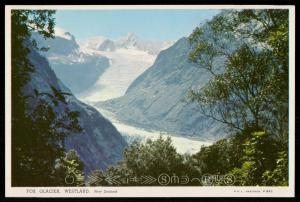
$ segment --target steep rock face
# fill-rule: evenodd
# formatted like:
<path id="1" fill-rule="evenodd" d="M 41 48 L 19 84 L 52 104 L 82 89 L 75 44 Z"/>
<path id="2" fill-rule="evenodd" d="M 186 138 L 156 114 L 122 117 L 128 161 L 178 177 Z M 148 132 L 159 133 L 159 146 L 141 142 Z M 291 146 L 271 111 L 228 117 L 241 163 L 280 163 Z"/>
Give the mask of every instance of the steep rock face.
<path id="1" fill-rule="evenodd" d="M 199 113 L 199 109 L 195 103 L 186 103 L 184 100 L 189 89 L 196 87 L 198 88 L 206 84 L 210 78 L 209 74 L 204 70 L 189 62 L 188 57 L 191 48 L 187 38 L 182 38 L 171 47 L 161 52 L 158 56 L 154 64 L 135 80 L 128 88 L 125 95 L 122 97 L 104 102 L 100 102 L 95 105 L 98 107 L 102 107 L 114 112 L 120 120 L 130 124 L 151 129 L 166 131 L 186 136 L 192 136 L 199 137 L 203 139 L 218 139 L 224 135 L 219 124 L 212 121 L 203 116 Z"/>
<path id="2" fill-rule="evenodd" d="M 50 63 L 58 77 L 65 83 L 67 87 L 69 87 L 74 94 L 78 94 L 82 92 L 95 84 L 98 79 L 105 71 L 109 66 L 109 59 L 105 57 L 101 56 L 91 56 L 80 53 L 81 54 L 70 55 L 64 58 L 62 57 L 48 57 Z"/>
<path id="3" fill-rule="evenodd" d="M 105 169 L 110 165 L 116 164 L 122 157 L 123 151 L 127 144 L 115 127 L 96 110 L 92 107 L 79 101 L 73 96 L 67 96 L 68 105 L 71 110 L 80 111 L 79 121 L 81 126 L 84 130 L 79 134 L 72 134 L 66 138 L 65 145 L 67 150 L 75 149 L 78 153 L 85 166 L 84 170 L 88 174 L 91 170 L 100 169 Z M 35 51 L 31 51 L 29 58 L 31 62 L 35 67 L 35 71 L 32 75 L 31 80 L 24 88 L 24 94 L 28 95 L 33 94 L 33 90 L 36 89 L 40 92 L 46 92 L 51 93 L 50 86 L 53 86 L 59 90 L 70 93 L 70 91 L 56 76 L 54 72 L 49 65 L 48 61 L 38 53 Z"/>
<path id="4" fill-rule="evenodd" d="M 51 55 L 68 55 L 73 52 L 77 49 L 79 48 L 79 46 L 76 41 L 74 36 L 67 32 L 64 33 L 64 36 L 56 36 L 53 38 L 49 38 L 45 39 L 44 37 L 40 35 L 36 32 L 35 32 L 31 34 L 33 35 L 32 36 L 38 43 L 40 48 L 41 47 L 46 47 L 50 49 L 46 52 L 43 54 L 48 56 Z"/>
<path id="5" fill-rule="evenodd" d="M 102 51 L 115 51 L 116 49 L 116 47 L 113 41 L 108 39 L 107 39 L 105 40 L 104 40 L 102 44 L 98 46 L 100 47 L 97 48 L 97 50 Z"/>
<path id="6" fill-rule="evenodd" d="M 68 88 L 75 94 L 79 93 L 93 85 L 104 71 L 109 67 L 109 59 L 103 56 L 99 55 L 88 54 L 81 52 L 78 44 L 75 39 L 75 37 L 68 32 L 65 32 L 63 36 L 56 36 L 52 39 L 45 39 L 38 34 L 33 32 L 32 36 L 38 43 L 40 47 L 47 47 L 50 49 L 45 52 L 40 53 L 47 58 L 51 66 L 59 79 L 61 79 Z"/>

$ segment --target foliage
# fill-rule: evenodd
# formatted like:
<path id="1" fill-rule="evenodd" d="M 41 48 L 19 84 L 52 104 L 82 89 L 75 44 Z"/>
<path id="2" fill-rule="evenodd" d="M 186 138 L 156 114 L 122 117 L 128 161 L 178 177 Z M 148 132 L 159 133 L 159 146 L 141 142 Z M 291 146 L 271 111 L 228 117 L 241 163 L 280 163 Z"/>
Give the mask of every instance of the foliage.
<path id="1" fill-rule="evenodd" d="M 248 186 L 252 185 L 262 185 L 263 174 L 266 170 L 273 169 L 275 166 L 276 153 L 277 153 L 276 143 L 274 139 L 270 137 L 270 135 L 265 132 L 253 132 L 250 138 L 246 139 L 245 144 L 244 142 L 245 147 L 241 159 L 243 162 L 241 168 L 234 168 L 231 173 L 236 176 L 237 180 L 237 185 L 244 185 Z"/>
<path id="2" fill-rule="evenodd" d="M 225 124 L 236 131 L 242 131 L 251 126 L 252 132 L 256 131 L 265 130 L 271 134 L 275 135 L 283 141 L 287 141 L 288 127 L 288 10 L 255 10 L 251 10 L 229 11 L 225 11 L 215 17 L 203 27 L 195 29 L 190 38 L 190 42 L 194 48 L 190 55 L 190 59 L 212 74 L 212 78 L 209 83 L 199 90 L 194 90 L 190 91 L 189 96 L 190 100 L 198 102 L 203 114 L 209 117 Z M 209 39 L 205 33 L 209 33 Z"/>
<path id="3" fill-rule="evenodd" d="M 274 170 L 266 170 L 263 174 L 263 184 L 267 186 L 273 185 L 275 184 L 279 186 L 288 186 L 288 173 L 289 175 L 288 168 L 288 156 L 286 151 L 280 151 L 278 155 L 279 157 L 276 162 L 276 166 Z"/>
<path id="4" fill-rule="evenodd" d="M 150 176 L 154 178 L 158 178 L 158 176 L 164 173 L 170 175 L 170 176 L 175 175 L 179 176 L 187 174 L 187 166 L 185 165 L 183 156 L 177 153 L 175 148 L 171 143 L 171 138 L 164 139 L 161 137 L 156 140 L 151 140 L 149 139 L 143 144 L 137 142 L 133 142 L 124 152 L 124 158 L 117 166 L 113 166 L 109 167 L 105 173 L 101 173 L 101 171 L 96 171 L 92 173 L 92 175 L 101 176 L 116 176 L 121 179 L 132 179 L 136 178 L 137 179 L 143 176 Z M 120 185 L 141 185 L 139 182 L 131 181 L 129 182 L 120 182 Z M 105 185 L 106 181 L 100 181 L 98 185 Z M 157 181 L 150 185 L 158 185 Z M 89 183 L 94 185 L 96 185 L 92 183 L 92 177 Z"/>
<path id="5" fill-rule="evenodd" d="M 90 186 L 162 186 L 156 181 L 150 184 L 146 184 L 139 180 L 145 176 L 150 176 L 157 180 L 160 174 L 164 173 L 170 176 L 188 176 L 190 180 L 188 184 L 175 184 L 170 183 L 169 186 L 179 185 L 182 186 L 203 186 L 205 182 L 191 181 L 194 177 L 202 179 L 202 176 L 208 175 L 213 176 L 234 176 L 233 186 L 261 186 L 265 185 L 272 186 L 287 186 L 288 174 L 287 156 L 285 150 L 278 146 L 277 141 L 270 135 L 265 132 L 255 132 L 251 134 L 238 133 L 226 138 L 218 141 L 209 146 L 200 147 L 200 151 L 192 155 L 188 154 L 181 155 L 176 152 L 172 145 L 170 139 L 165 140 L 161 138 L 153 141 L 149 140 L 144 143 L 139 143 L 135 142 L 131 144 L 124 154 L 124 159 L 118 165 L 109 167 L 106 171 L 96 170 L 90 173 L 87 184 Z M 225 181 L 215 182 L 210 185 L 226 186 Z M 113 183 L 107 181 L 108 178 L 117 180 Z"/>
<path id="6" fill-rule="evenodd" d="M 197 102 L 203 114 L 208 117 L 225 124 L 230 130 L 233 135 L 226 140 L 222 140 L 209 147 L 202 148 L 200 152 L 194 155 L 203 171 L 207 172 L 232 174 L 238 178 L 236 185 L 282 185 L 287 186 L 288 176 L 287 146 L 288 140 L 288 36 L 288 10 L 280 9 L 246 10 L 227 10 L 218 15 L 201 27 L 197 27 L 190 36 L 190 42 L 193 48 L 190 55 L 190 59 L 211 74 L 211 80 L 199 90 L 190 90 L 188 97 L 191 102 Z M 235 144 L 229 144 L 232 140 Z"/>
<path id="7" fill-rule="evenodd" d="M 54 87 L 51 87 L 52 93 L 40 92 L 35 89 L 33 95 L 24 95 L 22 89 L 30 80 L 31 76 L 35 69 L 28 58 L 30 51 L 37 49 L 37 45 L 35 41 L 30 38 L 31 32 L 36 31 L 46 38 L 53 37 L 54 29 L 54 19 L 53 15 L 56 11 L 48 10 L 12 10 L 11 20 L 12 30 L 11 34 L 12 38 L 12 136 L 12 186 L 54 186 L 61 183 L 61 179 L 56 177 L 57 171 L 54 166 L 59 159 L 61 162 L 64 157 L 64 138 L 70 134 L 82 131 L 78 121 L 79 112 L 69 110 L 65 97 L 65 93 L 61 92 Z"/>
<path id="8" fill-rule="evenodd" d="M 61 106 L 62 111 L 58 114 L 48 100 L 39 97 L 36 101 L 37 103 L 32 112 L 27 114 L 26 119 L 22 120 L 27 124 L 21 128 L 27 132 L 17 133 L 13 133 L 14 141 L 13 143 L 14 147 L 13 159 L 15 167 L 13 168 L 16 185 L 32 185 L 39 186 L 54 185 L 61 180 L 54 177 L 56 172 L 54 167 L 56 161 L 63 158 L 64 154 L 64 143 L 65 137 L 73 133 L 76 133 L 81 131 L 78 121 L 78 113 L 69 110 L 69 108 L 65 106 Z M 65 105 L 60 103 L 59 103 L 61 105 Z"/>
<path id="9" fill-rule="evenodd" d="M 200 174 L 209 174 L 222 175 L 226 173 L 233 168 L 241 165 L 241 149 L 242 151 L 241 144 L 237 143 L 237 139 L 233 137 L 234 138 L 223 139 L 218 141 L 210 146 L 202 147 L 198 153 L 192 155 L 192 158 L 198 163 L 193 165 L 201 170 Z"/>
<path id="10" fill-rule="evenodd" d="M 30 79 L 30 73 L 34 71 L 34 69 L 27 56 L 31 48 L 38 48 L 35 40 L 30 39 L 31 32 L 36 31 L 46 38 L 53 37 L 54 29 L 55 24 L 53 15 L 55 14 L 55 10 L 12 10 L 11 19 L 11 28 L 12 62 L 12 80 L 14 83 L 13 89 L 16 95 L 21 95 L 20 87 L 24 86 L 26 82 Z"/>

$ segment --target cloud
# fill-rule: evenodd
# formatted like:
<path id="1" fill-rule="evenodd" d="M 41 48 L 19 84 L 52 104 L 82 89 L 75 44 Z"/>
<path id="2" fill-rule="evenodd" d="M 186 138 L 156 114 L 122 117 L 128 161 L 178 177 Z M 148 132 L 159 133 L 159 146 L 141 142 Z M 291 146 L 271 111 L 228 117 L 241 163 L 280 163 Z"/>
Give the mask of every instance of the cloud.
<path id="1" fill-rule="evenodd" d="M 65 33 L 67 32 L 67 31 L 60 27 L 56 26 L 55 27 L 54 29 L 55 33 L 54 35 L 60 37 L 70 40 L 71 40 L 71 36 Z"/>

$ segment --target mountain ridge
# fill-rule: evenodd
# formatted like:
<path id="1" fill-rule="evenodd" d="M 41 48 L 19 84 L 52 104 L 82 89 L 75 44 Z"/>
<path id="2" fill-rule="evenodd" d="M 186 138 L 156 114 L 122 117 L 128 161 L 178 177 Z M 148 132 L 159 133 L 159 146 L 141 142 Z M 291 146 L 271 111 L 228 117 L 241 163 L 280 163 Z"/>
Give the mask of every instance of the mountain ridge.
<path id="1" fill-rule="evenodd" d="M 215 140 L 224 136 L 220 124 L 208 119 L 198 112 L 198 108 L 196 103 L 186 103 L 185 100 L 187 93 L 191 88 L 200 87 L 206 84 L 210 78 L 209 74 L 206 71 L 189 61 L 189 53 L 192 48 L 189 43 L 188 38 L 184 37 L 177 41 L 174 45 L 167 49 L 160 52 L 153 65 L 140 75 L 136 80 L 131 83 L 124 96 L 110 100 L 96 103 L 95 106 L 112 111 L 120 120 L 130 125 L 143 127 L 147 129 L 151 129 L 164 131 L 185 136 L 199 137 L 203 139 Z"/>
<path id="2" fill-rule="evenodd" d="M 65 39 L 61 32 L 58 36 L 57 34 L 54 39 L 45 39 L 37 33 L 32 33 L 32 38 L 36 40 L 40 47 L 47 47 L 50 49 L 45 52 L 40 52 L 40 54 L 46 57 L 58 78 L 62 80 L 71 91 L 76 94 L 80 92 L 94 84 L 99 77 L 109 66 L 109 59 L 102 55 L 94 55 L 85 53 L 80 51 L 80 47 L 76 40 L 74 36 L 68 32 L 63 33 L 70 37 Z M 82 81 L 78 84 L 78 80 Z"/>
<path id="3" fill-rule="evenodd" d="M 36 40 L 40 47 L 47 47 L 50 49 L 46 52 L 39 52 L 47 58 L 56 74 L 74 94 L 80 96 L 85 95 L 89 92 L 97 90 L 97 88 L 104 88 L 98 86 L 99 80 L 103 74 L 113 65 L 117 62 L 118 68 L 128 68 L 129 75 L 134 79 L 143 70 L 151 65 L 156 55 L 161 49 L 165 48 L 167 43 L 156 42 L 140 39 L 137 35 L 132 33 L 125 37 L 115 40 L 108 39 L 100 36 L 92 37 L 88 40 L 84 42 L 81 41 L 77 42 L 76 38 L 72 34 L 61 29 L 57 29 L 54 39 L 45 39 L 37 33 L 32 33 L 32 38 Z M 116 97 L 125 90 L 122 89 L 120 93 L 116 93 Z M 126 89 L 129 84 L 122 84 Z M 129 69 L 131 68 L 135 69 L 136 73 Z M 123 60 L 118 62 L 119 58 Z M 126 61 L 121 58 L 127 58 Z M 139 69 L 135 68 L 139 65 Z"/>
<path id="4" fill-rule="evenodd" d="M 94 37 L 89 38 L 80 42 L 80 46 L 86 48 L 103 51 L 109 50 L 105 47 L 107 46 L 102 46 L 103 44 L 109 42 L 110 46 L 108 47 L 114 47 L 108 51 L 113 51 L 117 49 L 134 49 L 146 52 L 153 55 L 157 55 L 160 51 L 165 49 L 172 45 L 174 41 L 158 41 L 142 39 L 136 34 L 134 32 L 130 32 L 125 36 L 114 40 L 102 36 Z"/>

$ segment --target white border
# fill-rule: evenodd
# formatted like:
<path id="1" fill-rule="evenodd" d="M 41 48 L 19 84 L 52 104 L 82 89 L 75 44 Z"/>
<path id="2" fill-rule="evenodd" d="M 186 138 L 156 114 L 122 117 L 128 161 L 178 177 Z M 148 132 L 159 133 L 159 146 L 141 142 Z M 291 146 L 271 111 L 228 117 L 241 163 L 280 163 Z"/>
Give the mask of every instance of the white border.
<path id="1" fill-rule="evenodd" d="M 146 5 L 148 6 L 140 5 L 128 6 L 118 5 L 70 5 L 66 6 L 40 5 L 39 6 L 33 5 L 28 6 L 22 5 L 14 6 L 6 5 L 5 10 L 5 100 L 5 196 L 8 197 L 158 197 L 156 196 L 165 197 L 295 197 L 295 6 L 254 5 Z M 10 98 L 11 94 L 11 49 L 10 45 L 11 39 L 11 32 L 10 17 L 11 9 L 46 9 L 69 10 L 81 10 L 88 9 L 92 10 L 129 9 L 216 9 L 243 9 L 241 8 L 256 9 L 289 9 L 289 99 L 289 186 L 287 187 L 222 187 L 132 187 L 82 187 L 78 188 L 70 187 L 55 187 L 61 193 L 42 193 L 47 187 L 11 187 L 11 102 Z M 86 190 L 90 193 L 65 193 L 65 189 Z M 35 190 L 35 194 L 26 192 L 30 189 Z M 109 193 L 104 191 L 115 190 L 118 193 Z M 95 193 L 96 189 L 99 192 Z"/>

